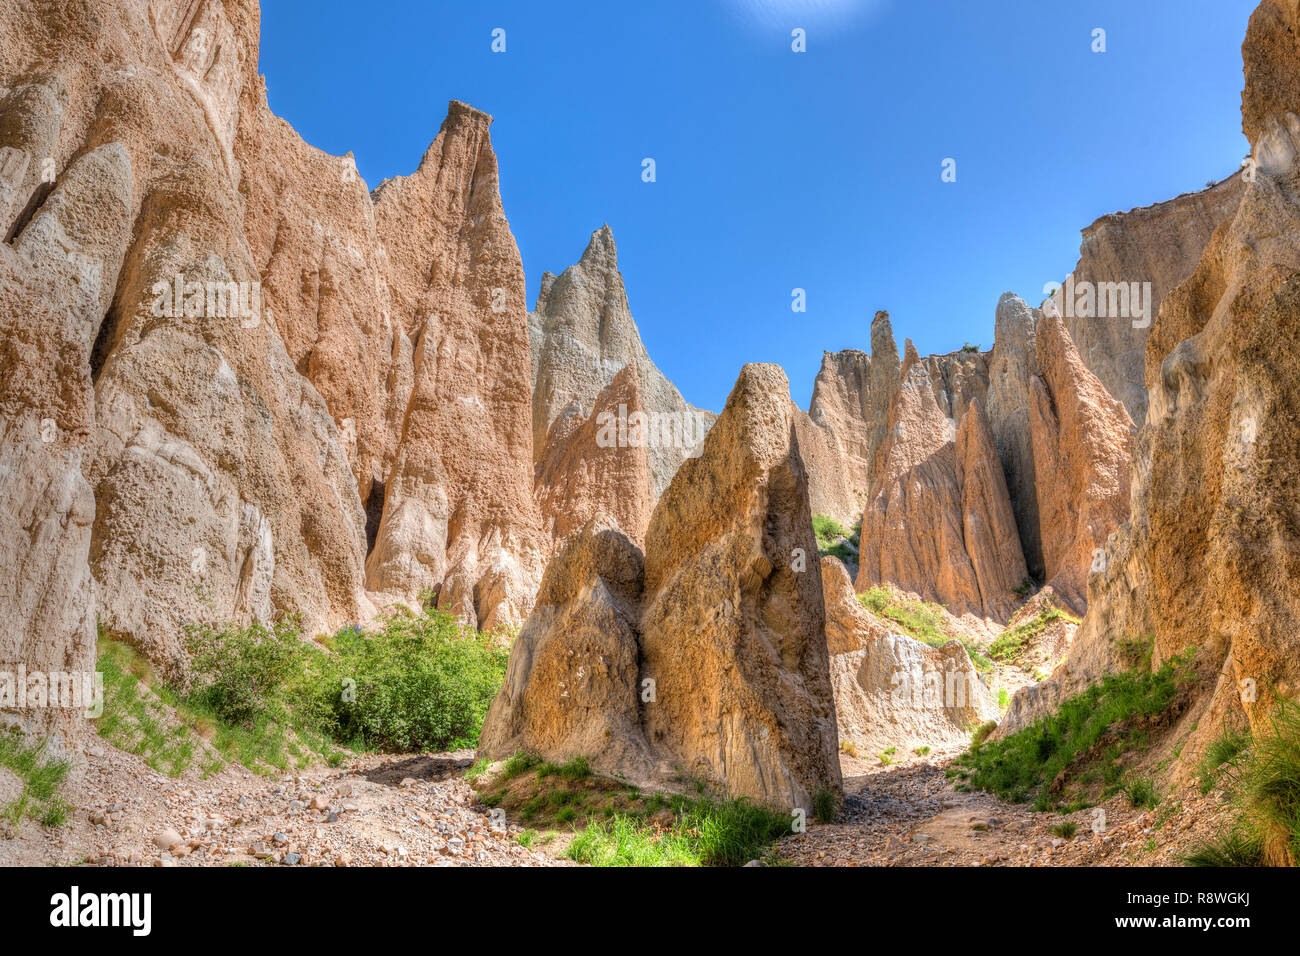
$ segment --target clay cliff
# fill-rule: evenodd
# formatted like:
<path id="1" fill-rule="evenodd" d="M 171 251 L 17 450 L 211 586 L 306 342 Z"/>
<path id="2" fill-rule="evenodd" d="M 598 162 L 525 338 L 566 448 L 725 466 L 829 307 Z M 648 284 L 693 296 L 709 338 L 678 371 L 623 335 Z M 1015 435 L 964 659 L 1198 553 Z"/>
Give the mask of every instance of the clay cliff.
<path id="1" fill-rule="evenodd" d="M 181 626 L 195 619 L 249 621 L 296 613 L 315 629 L 366 619 L 388 600 L 417 601 L 422 591 L 483 628 L 521 620 L 531 606 L 546 546 L 532 495 L 529 359 L 522 266 L 500 202 L 488 116 L 456 102 L 417 171 L 368 193 L 349 157 L 330 157 L 310 147 L 269 111 L 257 64 L 259 9 L 249 0 L 220 4 L 156 0 L 56 7 L 5 4 L 6 38 L 0 50 L 0 211 L 8 242 L 0 246 L 0 407 L 2 414 L 4 609 L 12 622 L 0 659 L 84 669 L 92 659 L 95 618 L 171 670 L 181 665 Z"/>
<path id="2" fill-rule="evenodd" d="M 836 353 L 824 352 L 808 412 L 799 412 L 796 423 L 800 444 L 811 477 L 809 490 L 813 513 L 830 516 L 848 527 L 857 522 L 870 491 L 876 456 L 887 432 L 889 410 L 898 388 L 901 365 L 888 314 L 880 311 L 873 320 L 871 328 L 871 354 L 851 349 Z"/>
<path id="3" fill-rule="evenodd" d="M 507 681 L 487 715 L 480 750 L 495 760 L 525 749 L 553 760 L 586 755 L 598 769 L 664 782 L 687 774 L 733 796 L 745 796 L 776 807 L 808 809 L 817 791 L 841 792 L 833 693 L 830 685 L 824 604 L 804 471 L 786 378 L 777 366 L 746 366 L 698 457 L 686 460 L 653 511 L 643 555 L 609 520 L 598 517 L 568 542 L 546 573 L 538 604 L 512 650 Z"/>
<path id="4" fill-rule="evenodd" d="M 1244 190 L 1239 173 L 1207 189 L 1146 207 L 1102 217 L 1083 231 L 1079 260 L 1066 284 L 1076 290 L 1075 303 L 1085 285 L 1099 296 L 1093 309 L 1061 311 L 1083 362 L 1112 396 L 1123 403 L 1131 418 L 1140 426 L 1145 420 L 1148 400 L 1144 374 L 1145 348 L 1152 324 L 1166 295 L 1193 272 L 1217 226 L 1233 217 Z M 1131 291 L 1137 283 L 1142 308 L 1133 300 L 1126 314 L 1116 315 L 1110 305 L 1110 286 L 1121 282 Z"/>
<path id="5" fill-rule="evenodd" d="M 532 460 L 539 462 L 556 454 L 548 446 L 551 428 L 560 417 L 575 413 L 585 418 L 593 416 L 596 399 L 622 369 L 630 365 L 636 368 L 646 440 L 645 449 L 653 480 L 653 497 L 657 501 L 682 463 L 699 444 L 717 416 L 691 406 L 651 360 L 632 317 L 612 231 L 606 225 L 594 233 L 579 262 L 557 276 L 546 272 L 535 309 L 528 317 L 532 378 Z M 643 527 L 623 529 L 636 538 L 644 532 Z"/>
<path id="6" fill-rule="evenodd" d="M 1049 681 L 1018 694 L 1002 732 L 1023 727 L 1067 696 L 1113 669 L 1131 665 L 1126 649 L 1150 637 L 1154 664 L 1191 652 L 1203 677 L 1202 690 L 1175 730 L 1189 741 L 1181 750 L 1185 763 L 1193 764 L 1227 718 L 1240 714 L 1260 731 L 1277 696 L 1295 697 L 1300 677 L 1294 622 L 1298 607 L 1300 538 L 1294 504 L 1300 436 L 1300 368 L 1295 357 L 1300 328 L 1300 31 L 1300 5 L 1293 0 L 1265 0 L 1253 14 L 1243 51 L 1246 83 L 1242 99 L 1243 129 L 1253 147 L 1240 202 L 1231 219 L 1219 225 L 1194 271 L 1166 296 L 1146 344 L 1145 381 L 1151 398 L 1146 423 L 1136 437 L 1131 475 L 1132 511 L 1128 524 L 1111 539 L 1089 582 L 1089 609 L 1066 662 Z"/>
<path id="7" fill-rule="evenodd" d="M 858 591 L 886 582 L 946 606 L 952 614 L 1005 619 L 1016 606 L 1015 590 L 1028 576 L 1002 467 L 979 396 L 986 392 L 985 357 L 974 352 L 922 360 L 908 340 L 900 387 L 890 410 L 889 431 L 879 451 L 879 469 L 862 521 Z"/>

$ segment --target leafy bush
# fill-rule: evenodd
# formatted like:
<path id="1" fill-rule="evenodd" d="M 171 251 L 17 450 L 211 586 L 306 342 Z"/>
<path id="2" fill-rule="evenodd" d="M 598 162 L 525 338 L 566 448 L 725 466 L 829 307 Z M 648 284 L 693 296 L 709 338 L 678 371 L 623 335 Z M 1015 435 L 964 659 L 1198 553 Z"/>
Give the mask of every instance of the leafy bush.
<path id="1" fill-rule="evenodd" d="M 273 625 L 196 627 L 189 630 L 192 682 L 184 703 L 208 713 L 227 726 L 218 730 L 217 747 L 233 728 L 244 731 L 240 740 L 227 742 L 248 748 L 293 746 L 282 739 L 288 728 L 301 735 L 320 735 L 353 748 L 401 752 L 475 747 L 486 712 L 503 681 L 509 650 L 439 611 L 427 610 L 422 614 L 389 616 L 373 634 L 350 626 L 326 640 L 324 649 L 303 639 L 300 627 L 293 621 Z"/>
<path id="2" fill-rule="evenodd" d="M 332 655 L 314 655 L 301 681 L 302 690 L 297 696 L 310 703 L 311 721 L 338 741 L 358 742 L 368 749 L 396 752 L 474 748 L 489 706 L 503 682 L 509 652 L 490 637 L 461 626 L 454 618 L 434 610 L 415 617 L 391 616 L 373 636 L 347 628 L 331 639 Z"/>
<path id="3" fill-rule="evenodd" d="M 187 700 L 210 711 L 221 720 L 250 729 L 263 718 L 282 719 L 285 715 L 284 687 L 299 668 L 306 650 L 301 640 L 301 628 L 296 621 L 288 620 L 266 627 L 260 624 L 243 627 L 231 624 L 222 626 L 194 625 L 186 628 L 186 644 L 191 656 L 189 671 L 193 678 Z"/>

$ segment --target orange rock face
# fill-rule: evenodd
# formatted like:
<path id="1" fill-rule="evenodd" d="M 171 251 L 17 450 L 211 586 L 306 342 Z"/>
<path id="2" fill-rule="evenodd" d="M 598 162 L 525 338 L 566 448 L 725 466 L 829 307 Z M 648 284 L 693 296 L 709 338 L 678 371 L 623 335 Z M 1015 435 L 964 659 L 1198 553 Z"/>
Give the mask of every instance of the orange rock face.
<path id="1" fill-rule="evenodd" d="M 1103 216 L 1083 231 L 1079 260 L 1071 277 L 1074 284 L 1089 284 L 1110 313 L 1108 286 L 1112 283 L 1138 284 L 1142 308 L 1131 307 L 1125 315 L 1100 315 L 1100 307 L 1087 315 L 1063 315 L 1083 362 L 1113 397 L 1121 401 L 1139 427 L 1145 420 L 1147 404 L 1144 370 L 1146 340 L 1165 296 L 1193 272 L 1216 227 L 1233 216 L 1244 190 L 1239 173 L 1212 187 L 1151 206 Z"/>
<path id="2" fill-rule="evenodd" d="M 486 115 L 456 103 L 417 173 L 368 193 L 350 159 L 314 151 L 270 112 L 257 74 L 258 9 L 253 3 L 153 2 L 5 8 L 0 73 L 0 209 L 7 242 L 0 250 L 3 437 L 0 446 L 9 504 L 0 523 L 12 584 L 0 602 L 17 626 L 0 651 L 4 661 L 91 660 L 95 619 L 131 639 L 165 669 L 183 664 L 182 625 L 197 619 L 250 622 L 294 613 L 319 630 L 370 617 L 378 604 L 433 590 L 441 603 L 483 627 L 521 619 L 531 605 L 547 546 L 532 498 L 529 359 L 521 262 L 501 207 Z"/>
<path id="3" fill-rule="evenodd" d="M 834 705 L 830 683 L 824 606 L 804 470 L 794 435 L 794 409 L 784 374 L 776 366 L 747 365 L 698 457 L 685 461 L 655 509 L 646 537 L 644 576 L 639 576 L 636 548 L 601 518 L 575 537 L 548 571 L 541 601 L 511 653 L 510 675 L 485 724 L 483 753 L 497 760 L 522 747 L 552 758 L 565 755 L 593 728 L 623 728 L 616 743 L 588 755 L 608 768 L 634 775 L 645 772 L 644 752 L 661 780 L 681 771 L 709 782 L 728 795 L 748 797 L 774 807 L 808 809 L 817 791 L 841 792 Z M 639 655 L 634 667 L 621 651 L 597 654 L 584 621 L 634 618 Z M 584 688 L 576 710 L 553 697 L 560 682 Z M 629 729 L 628 685 L 639 679 L 639 727 Z M 623 555 L 602 565 L 600 554 Z M 637 612 L 625 608 L 639 594 Z"/>
<path id="4" fill-rule="evenodd" d="M 980 381 L 979 374 L 962 372 L 963 362 L 922 361 L 908 342 L 901 386 L 890 414 L 890 432 L 880 450 L 880 470 L 863 516 L 857 589 L 861 591 L 880 583 L 892 583 L 927 600 L 941 603 L 958 616 L 969 613 L 992 618 L 1008 615 L 1016 602 L 1013 592 L 1027 575 L 1001 463 L 979 399 L 960 385 Z M 967 410 L 960 427 L 951 415 Z"/>
<path id="5" fill-rule="evenodd" d="M 1202 680 L 1179 731 L 1184 768 L 1193 766 L 1227 722 L 1248 721 L 1254 730 L 1268 732 L 1270 712 L 1278 696 L 1294 698 L 1300 690 L 1300 649 L 1293 624 L 1300 607 L 1300 537 L 1295 526 L 1295 491 L 1300 450 L 1300 279 L 1300 56 L 1300 5 L 1265 0 L 1253 15 L 1243 51 L 1246 70 L 1242 125 L 1254 148 L 1236 215 L 1216 230 L 1193 274 L 1167 295 L 1146 344 L 1146 383 L 1151 397 L 1147 419 L 1136 440 L 1132 470 L 1132 513 L 1128 524 L 1110 540 L 1089 582 L 1089 609 L 1064 665 L 1050 680 L 1018 693 L 1004 730 L 1025 726 L 1061 699 L 1125 665 L 1124 644 L 1153 635 L 1156 665 L 1176 654 L 1194 653 Z M 1275 862 L 1295 862 L 1280 852 Z"/>
<path id="6" fill-rule="evenodd" d="M 642 544 L 651 515 L 653 482 L 648 455 L 648 419 L 642 407 L 635 365 L 627 365 L 596 398 L 592 415 L 584 420 L 576 407 L 553 422 L 535 471 L 535 495 L 545 528 L 557 542 L 577 532 L 600 513 L 608 516 L 638 545 Z"/>
<path id="7" fill-rule="evenodd" d="M 1039 321 L 1035 339 L 1039 375 L 1031 380 L 1031 426 L 1043 556 L 1048 584 L 1072 607 L 1081 611 L 1086 604 L 1087 577 L 1095 555 L 1127 517 L 1129 505 L 1129 475 L 1134 427 L 1123 404 L 1110 396 L 1097 378 L 1085 367 L 1061 318 L 1045 314 Z"/>

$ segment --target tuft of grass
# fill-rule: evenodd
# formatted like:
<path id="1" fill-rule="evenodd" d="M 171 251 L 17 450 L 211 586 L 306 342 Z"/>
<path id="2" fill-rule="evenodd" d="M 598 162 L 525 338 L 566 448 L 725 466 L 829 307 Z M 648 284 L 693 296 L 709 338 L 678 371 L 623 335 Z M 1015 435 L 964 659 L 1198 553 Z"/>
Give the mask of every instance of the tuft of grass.
<path id="1" fill-rule="evenodd" d="M 1195 848 L 1180 858 L 1184 864 L 1191 867 L 1231 868 L 1242 867 L 1255 867 L 1264 865 L 1264 843 L 1257 837 L 1238 828 Z"/>
<path id="2" fill-rule="evenodd" d="M 914 753 L 918 756 L 923 757 L 928 756 L 931 752 L 932 748 L 928 745 L 924 745 L 919 747 L 915 748 Z"/>
<path id="3" fill-rule="evenodd" d="M 841 741 L 840 748 L 841 752 L 851 757 L 856 758 L 858 757 L 858 750 L 855 743 L 846 739 Z"/>
<path id="4" fill-rule="evenodd" d="M 67 761 L 48 757 L 48 742 L 27 743 L 18 727 L 0 731 L 0 765 L 12 772 L 21 781 L 21 790 L 15 798 L 0 808 L 0 819 L 8 823 L 11 828 L 16 828 L 25 817 L 49 828 L 57 828 L 66 824 L 70 810 L 60 792 L 71 766 Z"/>
<path id="5" fill-rule="evenodd" d="M 1054 825 L 1049 828 L 1050 832 L 1055 836 L 1067 840 L 1072 840 L 1078 831 L 1078 824 L 1072 821 L 1067 821 Z"/>
<path id="6" fill-rule="evenodd" d="M 503 768 L 503 772 L 506 779 L 520 775 L 542 765 L 541 759 L 535 755 L 524 751 L 520 751 L 505 761 Z"/>
<path id="7" fill-rule="evenodd" d="M 628 814 L 617 814 L 607 819 L 591 822 L 567 847 L 566 856 L 574 861 L 596 866 L 739 866 L 761 856 L 768 846 L 791 831 L 790 818 L 744 800 L 717 802 L 696 799 L 684 805 L 670 826 L 665 827 Z"/>
<path id="8" fill-rule="evenodd" d="M 1013 802 L 1023 802 L 1036 795 L 1035 808 L 1044 811 L 1072 798 L 1048 791 L 1050 784 L 1085 757 L 1098 759 L 1116 775 L 1119 769 L 1118 758 L 1133 744 L 1132 737 L 1143 720 L 1165 714 L 1174 703 L 1181 681 L 1185 679 L 1186 660 L 1169 661 L 1157 673 L 1122 672 L 1106 676 L 1101 683 L 1064 702 L 1057 712 L 1002 740 L 990 742 L 982 728 L 976 732 L 970 749 L 950 766 L 948 774 Z M 1098 749 L 1103 736 L 1118 738 L 1116 742 Z"/>
<path id="9" fill-rule="evenodd" d="M 1263 847 L 1265 860 L 1270 864 L 1293 866 L 1300 862 L 1300 703 L 1281 699 L 1269 717 L 1266 730 L 1256 735 L 1251 753 L 1242 763 L 1236 786 L 1244 817 L 1251 821 Z"/>
<path id="10" fill-rule="evenodd" d="M 838 818 L 839 808 L 839 802 L 835 792 L 828 788 L 820 788 L 813 796 L 813 817 L 819 822 L 825 824 L 833 823 Z"/>
<path id="11" fill-rule="evenodd" d="M 1225 728 L 1224 732 L 1208 746 L 1197 767 L 1196 774 L 1199 788 L 1202 794 L 1208 794 L 1215 786 L 1222 773 L 1230 771 L 1237 766 L 1244 751 L 1249 747 L 1251 739 L 1249 734 L 1243 731 L 1233 731 Z"/>
<path id="12" fill-rule="evenodd" d="M 1154 809 L 1161 801 L 1155 782 L 1149 775 L 1130 779 L 1124 784 L 1123 789 L 1131 805 L 1136 808 Z"/>

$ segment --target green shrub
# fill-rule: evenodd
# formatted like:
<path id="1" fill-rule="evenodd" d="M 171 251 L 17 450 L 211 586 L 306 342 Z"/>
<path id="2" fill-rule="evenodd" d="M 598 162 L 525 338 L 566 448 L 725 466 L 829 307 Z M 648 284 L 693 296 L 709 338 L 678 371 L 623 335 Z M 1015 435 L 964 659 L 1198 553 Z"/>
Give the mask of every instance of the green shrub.
<path id="1" fill-rule="evenodd" d="M 368 749 L 402 752 L 471 748 L 476 746 L 484 717 L 504 678 L 509 652 L 490 637 L 461 626 L 454 618 L 433 610 L 416 617 L 389 617 L 378 632 L 368 636 L 355 629 L 344 629 L 332 639 L 332 655 L 311 655 L 294 696 L 310 707 L 310 721 L 339 741 L 359 741 Z"/>
<path id="2" fill-rule="evenodd" d="M 223 721 L 250 728 L 264 718 L 285 719 L 284 689 L 306 651 L 301 640 L 301 628 L 296 621 L 283 621 L 269 628 L 257 623 L 247 627 L 196 625 L 186 628 L 186 644 L 191 656 L 189 668 L 191 685 L 187 700 L 208 710 Z"/>

